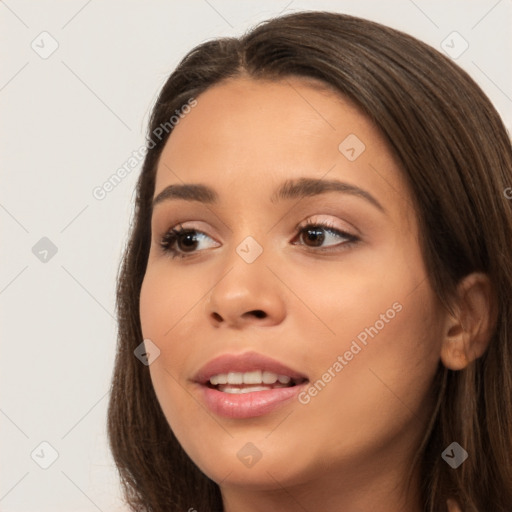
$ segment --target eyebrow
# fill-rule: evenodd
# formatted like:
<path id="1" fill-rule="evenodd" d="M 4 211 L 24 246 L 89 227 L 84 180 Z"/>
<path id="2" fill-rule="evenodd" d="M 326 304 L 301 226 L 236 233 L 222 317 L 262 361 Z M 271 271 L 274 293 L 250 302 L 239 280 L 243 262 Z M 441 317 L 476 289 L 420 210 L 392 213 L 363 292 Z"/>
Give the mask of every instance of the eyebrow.
<path id="1" fill-rule="evenodd" d="M 302 199 L 302 198 L 321 195 L 330 192 L 338 192 L 359 197 L 364 199 L 382 212 L 387 212 L 382 205 L 375 197 L 368 192 L 358 187 L 345 182 L 334 180 L 327 180 L 315 178 L 300 178 L 296 179 L 287 180 L 280 185 L 276 191 L 271 195 L 270 200 L 273 204 L 283 200 Z M 163 189 L 153 200 L 152 205 L 153 208 L 164 201 L 177 200 L 195 201 L 213 205 L 218 204 L 220 199 L 218 194 L 212 187 L 202 184 L 172 184 Z"/>

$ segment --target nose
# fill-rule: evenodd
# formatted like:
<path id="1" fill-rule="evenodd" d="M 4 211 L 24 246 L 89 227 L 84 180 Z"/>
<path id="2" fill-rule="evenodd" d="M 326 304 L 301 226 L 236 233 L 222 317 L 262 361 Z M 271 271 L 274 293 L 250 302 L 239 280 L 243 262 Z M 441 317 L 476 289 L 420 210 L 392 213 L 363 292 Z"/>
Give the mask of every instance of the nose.
<path id="1" fill-rule="evenodd" d="M 236 263 L 212 289 L 210 296 L 205 305 L 205 311 L 208 317 L 208 321 L 216 328 L 227 328 L 242 329 L 251 325 L 262 326 L 272 326 L 280 324 L 286 316 L 286 308 L 283 285 L 268 268 L 261 262 L 257 265 L 241 261 Z"/>

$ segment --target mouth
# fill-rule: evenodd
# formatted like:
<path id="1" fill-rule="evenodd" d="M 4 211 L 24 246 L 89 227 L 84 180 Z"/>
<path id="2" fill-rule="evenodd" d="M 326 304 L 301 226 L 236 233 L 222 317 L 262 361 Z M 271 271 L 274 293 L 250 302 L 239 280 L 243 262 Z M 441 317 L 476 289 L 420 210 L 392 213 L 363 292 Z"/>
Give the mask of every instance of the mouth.
<path id="1" fill-rule="evenodd" d="M 309 381 L 306 375 L 302 374 L 275 360 L 254 352 L 249 352 L 241 354 L 228 354 L 217 357 L 205 365 L 194 377 L 194 381 L 199 384 L 201 397 L 207 407 L 216 415 L 232 418 L 248 418 L 264 415 L 289 402 L 306 386 Z"/>
<path id="2" fill-rule="evenodd" d="M 205 383 L 206 386 L 224 393 L 239 394 L 266 391 L 274 389 L 293 387 L 304 383 L 308 380 L 303 377 L 292 377 L 288 375 L 280 374 L 265 370 L 255 370 L 247 372 L 234 372 L 215 374 Z"/>

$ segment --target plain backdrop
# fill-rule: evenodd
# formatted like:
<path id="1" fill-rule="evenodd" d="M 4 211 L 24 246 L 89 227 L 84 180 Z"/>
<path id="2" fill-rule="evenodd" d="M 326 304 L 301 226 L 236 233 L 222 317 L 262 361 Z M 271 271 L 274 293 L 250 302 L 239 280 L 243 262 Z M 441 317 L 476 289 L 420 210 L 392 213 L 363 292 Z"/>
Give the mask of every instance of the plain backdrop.
<path id="1" fill-rule="evenodd" d="M 1 163 L 0 212 L 1 234 L 0 291 L 1 324 L 0 411 L 1 446 L 0 510 L 4 512 L 112 512 L 123 510 L 117 475 L 107 446 L 105 423 L 117 332 L 114 307 L 115 279 L 132 212 L 134 187 L 140 164 L 100 201 L 92 194 L 143 145 L 149 112 L 164 81 L 185 53 L 200 42 L 219 36 L 239 35 L 258 22 L 285 12 L 320 9 L 362 16 L 410 33 L 441 51 L 448 40 L 454 60 L 474 77 L 491 99 L 508 127 L 512 127 L 512 4 L 511 0 L 409 1 L 269 1 L 199 0 L 185 1 L 100 0 L 36 1 L 8 0 L 0 3 L 0 153 Z"/>

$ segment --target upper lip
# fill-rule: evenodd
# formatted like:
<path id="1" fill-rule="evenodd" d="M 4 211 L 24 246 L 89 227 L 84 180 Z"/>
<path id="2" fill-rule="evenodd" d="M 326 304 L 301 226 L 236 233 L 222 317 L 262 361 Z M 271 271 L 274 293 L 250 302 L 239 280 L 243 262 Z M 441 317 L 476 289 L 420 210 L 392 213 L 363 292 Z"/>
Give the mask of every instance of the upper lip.
<path id="1" fill-rule="evenodd" d="M 302 381 L 307 380 L 307 376 L 297 371 L 292 369 L 280 362 L 267 356 L 254 352 L 247 352 L 239 354 L 227 354 L 221 355 L 207 362 L 194 376 L 193 380 L 201 384 L 206 384 L 212 376 L 232 372 L 246 372 L 258 370 L 268 371 L 281 375 L 289 376 L 294 380 Z"/>

